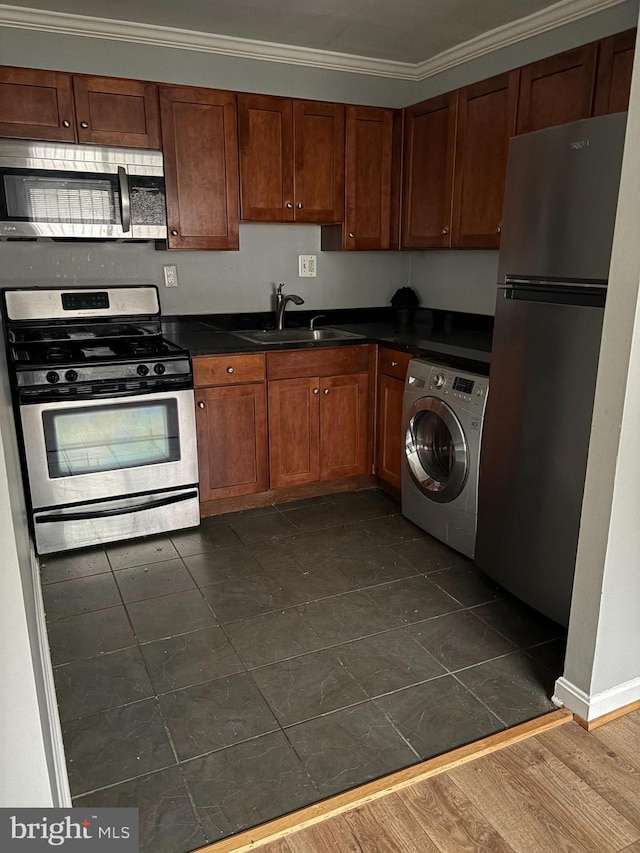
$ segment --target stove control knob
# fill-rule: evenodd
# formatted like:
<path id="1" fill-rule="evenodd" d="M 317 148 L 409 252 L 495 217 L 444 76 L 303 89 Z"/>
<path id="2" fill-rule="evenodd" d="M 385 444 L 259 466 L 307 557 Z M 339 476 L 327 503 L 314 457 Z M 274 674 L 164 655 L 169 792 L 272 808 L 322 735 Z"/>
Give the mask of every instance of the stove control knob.
<path id="1" fill-rule="evenodd" d="M 53 371 L 49 371 L 46 375 L 46 379 L 48 383 L 54 384 L 58 382 L 60 377 L 58 373 L 57 372 L 52 370 Z"/>
<path id="2" fill-rule="evenodd" d="M 153 369 L 155 374 L 160 375 L 164 374 L 166 372 L 166 368 L 164 364 L 160 363 L 156 363 L 158 364 L 155 364 Z"/>
<path id="3" fill-rule="evenodd" d="M 442 374 L 437 374 L 434 378 L 433 382 L 436 388 L 440 388 L 443 387 L 446 381 L 446 377 Z"/>
<path id="4" fill-rule="evenodd" d="M 144 364 L 139 364 L 136 369 L 139 376 L 145 376 L 149 373 L 149 369 L 148 366 Z"/>
<path id="5" fill-rule="evenodd" d="M 72 383 L 77 381 L 78 377 L 78 374 L 76 370 L 70 369 L 71 370 L 67 370 L 65 374 L 65 378 L 68 382 Z"/>

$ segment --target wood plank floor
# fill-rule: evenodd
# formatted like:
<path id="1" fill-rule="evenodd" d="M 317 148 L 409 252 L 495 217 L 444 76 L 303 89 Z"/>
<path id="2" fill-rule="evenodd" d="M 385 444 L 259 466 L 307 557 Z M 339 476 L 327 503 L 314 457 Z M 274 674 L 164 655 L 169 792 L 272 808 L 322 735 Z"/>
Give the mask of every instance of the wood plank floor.
<path id="1" fill-rule="evenodd" d="M 472 851 L 498 853 L 587 853 L 640 853 L 640 711 L 636 711 L 588 733 L 573 721 L 392 793 L 260 847 L 261 853 L 459 853 Z"/>

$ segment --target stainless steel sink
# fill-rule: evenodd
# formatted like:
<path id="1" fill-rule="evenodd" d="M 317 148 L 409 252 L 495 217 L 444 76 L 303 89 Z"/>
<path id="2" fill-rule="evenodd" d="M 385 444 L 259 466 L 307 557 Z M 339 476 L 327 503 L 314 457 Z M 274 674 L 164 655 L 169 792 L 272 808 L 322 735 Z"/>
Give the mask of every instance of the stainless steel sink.
<path id="1" fill-rule="evenodd" d="M 292 328 L 280 330 L 233 332 L 238 337 L 256 344 L 273 345 L 281 343 L 298 343 L 320 341 L 335 341 L 362 337 L 361 335 L 327 327 L 319 329 L 296 329 Z"/>

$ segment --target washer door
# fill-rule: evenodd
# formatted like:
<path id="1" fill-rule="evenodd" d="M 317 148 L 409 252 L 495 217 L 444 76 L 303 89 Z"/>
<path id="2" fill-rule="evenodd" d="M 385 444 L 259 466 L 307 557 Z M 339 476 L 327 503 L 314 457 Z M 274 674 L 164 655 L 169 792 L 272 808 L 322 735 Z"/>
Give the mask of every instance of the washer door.
<path id="1" fill-rule="evenodd" d="M 442 400 L 432 397 L 424 397 L 416 402 L 409 412 L 405 441 L 406 462 L 413 481 L 424 494 L 433 501 L 445 503 L 455 499 L 460 493 L 466 481 L 469 465 L 467 443 L 461 423 L 451 408 Z"/>

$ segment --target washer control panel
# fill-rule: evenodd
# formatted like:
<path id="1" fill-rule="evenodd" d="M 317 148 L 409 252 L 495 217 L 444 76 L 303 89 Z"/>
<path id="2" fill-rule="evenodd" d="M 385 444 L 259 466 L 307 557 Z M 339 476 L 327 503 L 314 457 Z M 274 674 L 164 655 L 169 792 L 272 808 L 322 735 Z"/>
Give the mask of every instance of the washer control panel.
<path id="1" fill-rule="evenodd" d="M 427 394 L 431 392 L 436 396 L 469 410 L 483 413 L 488 391 L 488 381 L 487 377 L 471 373 L 465 373 L 455 369 L 432 364 L 419 360 L 413 360 L 409 366 L 407 378 L 407 386 L 413 390 L 420 390 Z"/>

